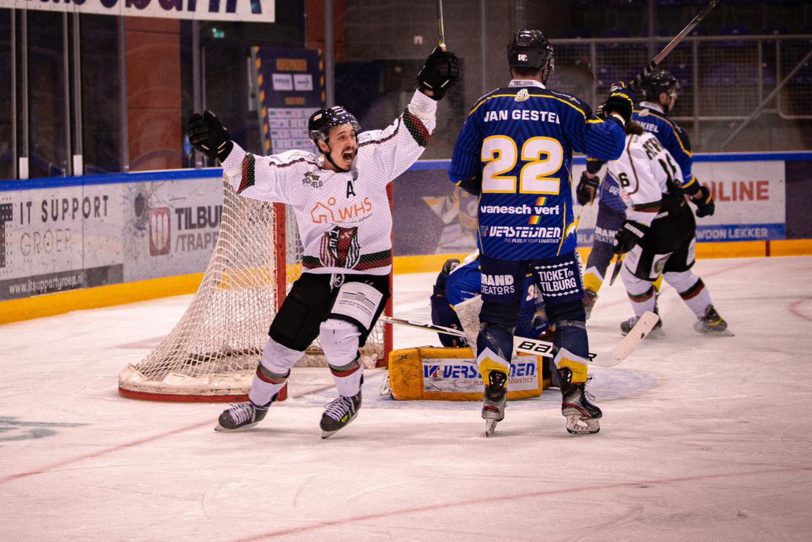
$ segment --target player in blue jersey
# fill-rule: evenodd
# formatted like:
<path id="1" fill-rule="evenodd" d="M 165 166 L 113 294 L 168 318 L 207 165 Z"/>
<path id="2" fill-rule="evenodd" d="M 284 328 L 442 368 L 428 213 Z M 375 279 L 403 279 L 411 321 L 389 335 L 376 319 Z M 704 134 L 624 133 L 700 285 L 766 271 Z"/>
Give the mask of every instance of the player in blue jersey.
<path id="1" fill-rule="evenodd" d="M 436 280 L 431 298 L 432 324 L 462 330 L 463 326 L 453 307 L 473 298 L 481 294 L 481 272 L 479 254 L 478 250 L 470 254 L 463 263 L 456 259 L 450 259 L 446 261 Z M 532 276 L 528 275 L 523 285 L 518 322 L 515 332 L 516 336 L 538 339 L 542 337 L 549 327 L 541 301 L 538 297 Z M 438 333 L 441 343 L 447 347 L 462 347 L 468 344 L 460 337 Z"/>
<path id="2" fill-rule="evenodd" d="M 481 326 L 477 341 L 477 362 L 486 387 L 482 412 L 488 436 L 504 417 L 508 373 L 524 278 L 528 272 L 533 275 L 551 324 L 555 325 L 556 371 L 551 371 L 562 392 L 562 413 L 566 418 L 566 429 L 573 434 L 598 432 L 601 410 L 586 399 L 588 342 L 583 304 L 583 284 L 577 252 L 571 188 L 572 152 L 577 151 L 602 160 L 615 160 L 623 150 L 625 124 L 630 120 L 634 103 L 626 90 L 615 87 L 603 106 L 604 119 L 594 116 L 590 107 L 578 98 L 548 89 L 544 84 L 553 69 L 553 48 L 540 30 L 519 30 L 507 47 L 512 79 L 508 85 L 489 92 L 474 104 L 456 141 L 449 173 L 450 179 L 463 189 L 479 196 L 478 219 L 482 293 Z"/>
<path id="3" fill-rule="evenodd" d="M 625 219 L 626 206 L 620 195 L 620 185 L 610 176 L 606 176 L 603 182 L 599 184 L 599 171 L 603 165 L 601 161 L 589 158 L 587 162 L 587 169 L 583 172 L 576 191 L 576 199 L 581 206 L 591 204 L 597 196 L 598 204 L 598 209 L 592 245 L 586 264 L 584 275 L 584 304 L 587 320 L 591 316 L 591 312 L 597 299 L 597 293 L 603 282 L 609 264 L 613 255 L 614 238 Z"/>
<path id="4" fill-rule="evenodd" d="M 680 87 L 676 78 L 665 70 L 656 69 L 642 79 L 639 90 L 642 99 L 632 117 L 645 130 L 653 134 L 675 160 L 681 171 L 683 180 L 681 188 L 696 206 L 696 217 L 712 216 L 716 208 L 709 189 L 698 181 L 692 172 L 693 159 L 689 137 L 668 115 L 673 109 L 679 94 Z M 612 255 L 613 238 L 625 219 L 625 205 L 620 198 L 617 182 L 611 176 L 607 176 L 600 190 L 596 232 L 585 273 L 585 293 L 584 302 L 588 315 L 594 305 Z M 602 163 L 595 160 L 588 160 L 587 169 L 582 175 L 576 191 L 578 200 L 581 206 L 593 200 L 599 181 L 597 175 Z M 659 288 L 659 278 L 654 288 Z M 599 227 L 603 235 L 598 235 Z"/>

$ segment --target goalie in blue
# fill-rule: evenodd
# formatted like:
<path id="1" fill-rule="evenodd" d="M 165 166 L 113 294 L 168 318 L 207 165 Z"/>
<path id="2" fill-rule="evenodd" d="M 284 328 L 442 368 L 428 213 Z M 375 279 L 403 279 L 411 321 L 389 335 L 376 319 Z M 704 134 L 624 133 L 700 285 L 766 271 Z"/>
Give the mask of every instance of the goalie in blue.
<path id="1" fill-rule="evenodd" d="M 489 92 L 474 104 L 456 141 L 448 176 L 456 185 L 480 197 L 478 212 L 478 244 L 481 252 L 482 290 L 481 327 L 477 342 L 477 360 L 486 390 L 482 413 L 489 436 L 504 417 L 507 379 L 525 274 L 532 273 L 555 333 L 557 371 L 551 371 L 562 392 L 562 410 L 569 433 L 596 433 L 599 429 L 600 409 L 586 399 L 588 340 L 585 324 L 581 267 L 577 254 L 571 183 L 572 152 L 581 152 L 598 159 L 613 160 L 620 156 L 625 141 L 624 127 L 632 115 L 633 101 L 626 89 L 615 86 L 602 107 L 602 117 L 594 116 L 589 105 L 575 97 L 548 89 L 545 84 L 554 67 L 553 48 L 540 30 L 521 30 L 515 33 L 507 49 L 512 79 L 508 85 Z"/>

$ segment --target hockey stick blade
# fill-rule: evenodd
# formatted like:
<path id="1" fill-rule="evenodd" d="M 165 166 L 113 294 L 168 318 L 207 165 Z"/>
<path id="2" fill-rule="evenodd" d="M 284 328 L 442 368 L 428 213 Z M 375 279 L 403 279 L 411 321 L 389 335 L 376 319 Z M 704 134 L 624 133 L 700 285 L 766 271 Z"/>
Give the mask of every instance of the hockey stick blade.
<path id="1" fill-rule="evenodd" d="M 659 316 L 653 312 L 647 310 L 640 318 L 630 331 L 615 347 L 610 353 L 598 355 L 600 362 L 595 364 L 605 367 L 611 367 L 620 363 L 629 356 L 631 352 L 637 348 L 652 330 L 659 320 Z"/>
<path id="2" fill-rule="evenodd" d="M 611 276 L 609 282 L 610 287 L 614 283 L 618 276 L 621 270 L 622 266 L 622 257 L 619 253 L 615 260 L 614 265 Z"/>

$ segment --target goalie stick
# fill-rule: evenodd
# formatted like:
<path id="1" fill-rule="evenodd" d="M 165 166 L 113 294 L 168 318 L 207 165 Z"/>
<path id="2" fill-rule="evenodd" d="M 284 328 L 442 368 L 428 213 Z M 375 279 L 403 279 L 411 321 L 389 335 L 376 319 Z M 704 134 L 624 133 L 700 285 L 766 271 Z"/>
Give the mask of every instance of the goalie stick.
<path id="1" fill-rule="evenodd" d="M 659 318 L 655 313 L 646 311 L 626 336 L 609 352 L 589 354 L 591 364 L 603 367 L 612 367 L 622 362 L 645 338 L 656 324 Z M 553 343 L 546 341 L 521 337 L 514 337 L 514 350 L 518 352 L 539 355 L 546 357 L 553 357 Z M 465 333 L 460 330 L 432 324 L 385 316 L 381 316 L 380 320 L 391 325 L 403 325 L 465 338 Z"/>

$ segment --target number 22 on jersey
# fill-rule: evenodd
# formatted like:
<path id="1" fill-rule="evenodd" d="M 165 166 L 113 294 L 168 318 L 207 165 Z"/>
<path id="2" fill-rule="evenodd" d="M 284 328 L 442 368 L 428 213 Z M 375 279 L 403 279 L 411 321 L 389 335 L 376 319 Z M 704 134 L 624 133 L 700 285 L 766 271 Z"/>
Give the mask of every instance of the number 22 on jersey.
<path id="1" fill-rule="evenodd" d="M 539 136 L 528 139 L 522 146 L 520 155 L 515 141 L 506 135 L 487 136 L 483 141 L 481 151 L 481 159 L 484 164 L 482 176 L 482 193 L 517 193 L 517 180 L 519 194 L 559 195 L 561 178 L 551 176 L 560 170 L 563 163 L 564 151 L 559 141 L 553 138 Z M 514 169 L 519 158 L 524 162 L 518 176 L 506 174 Z"/>

